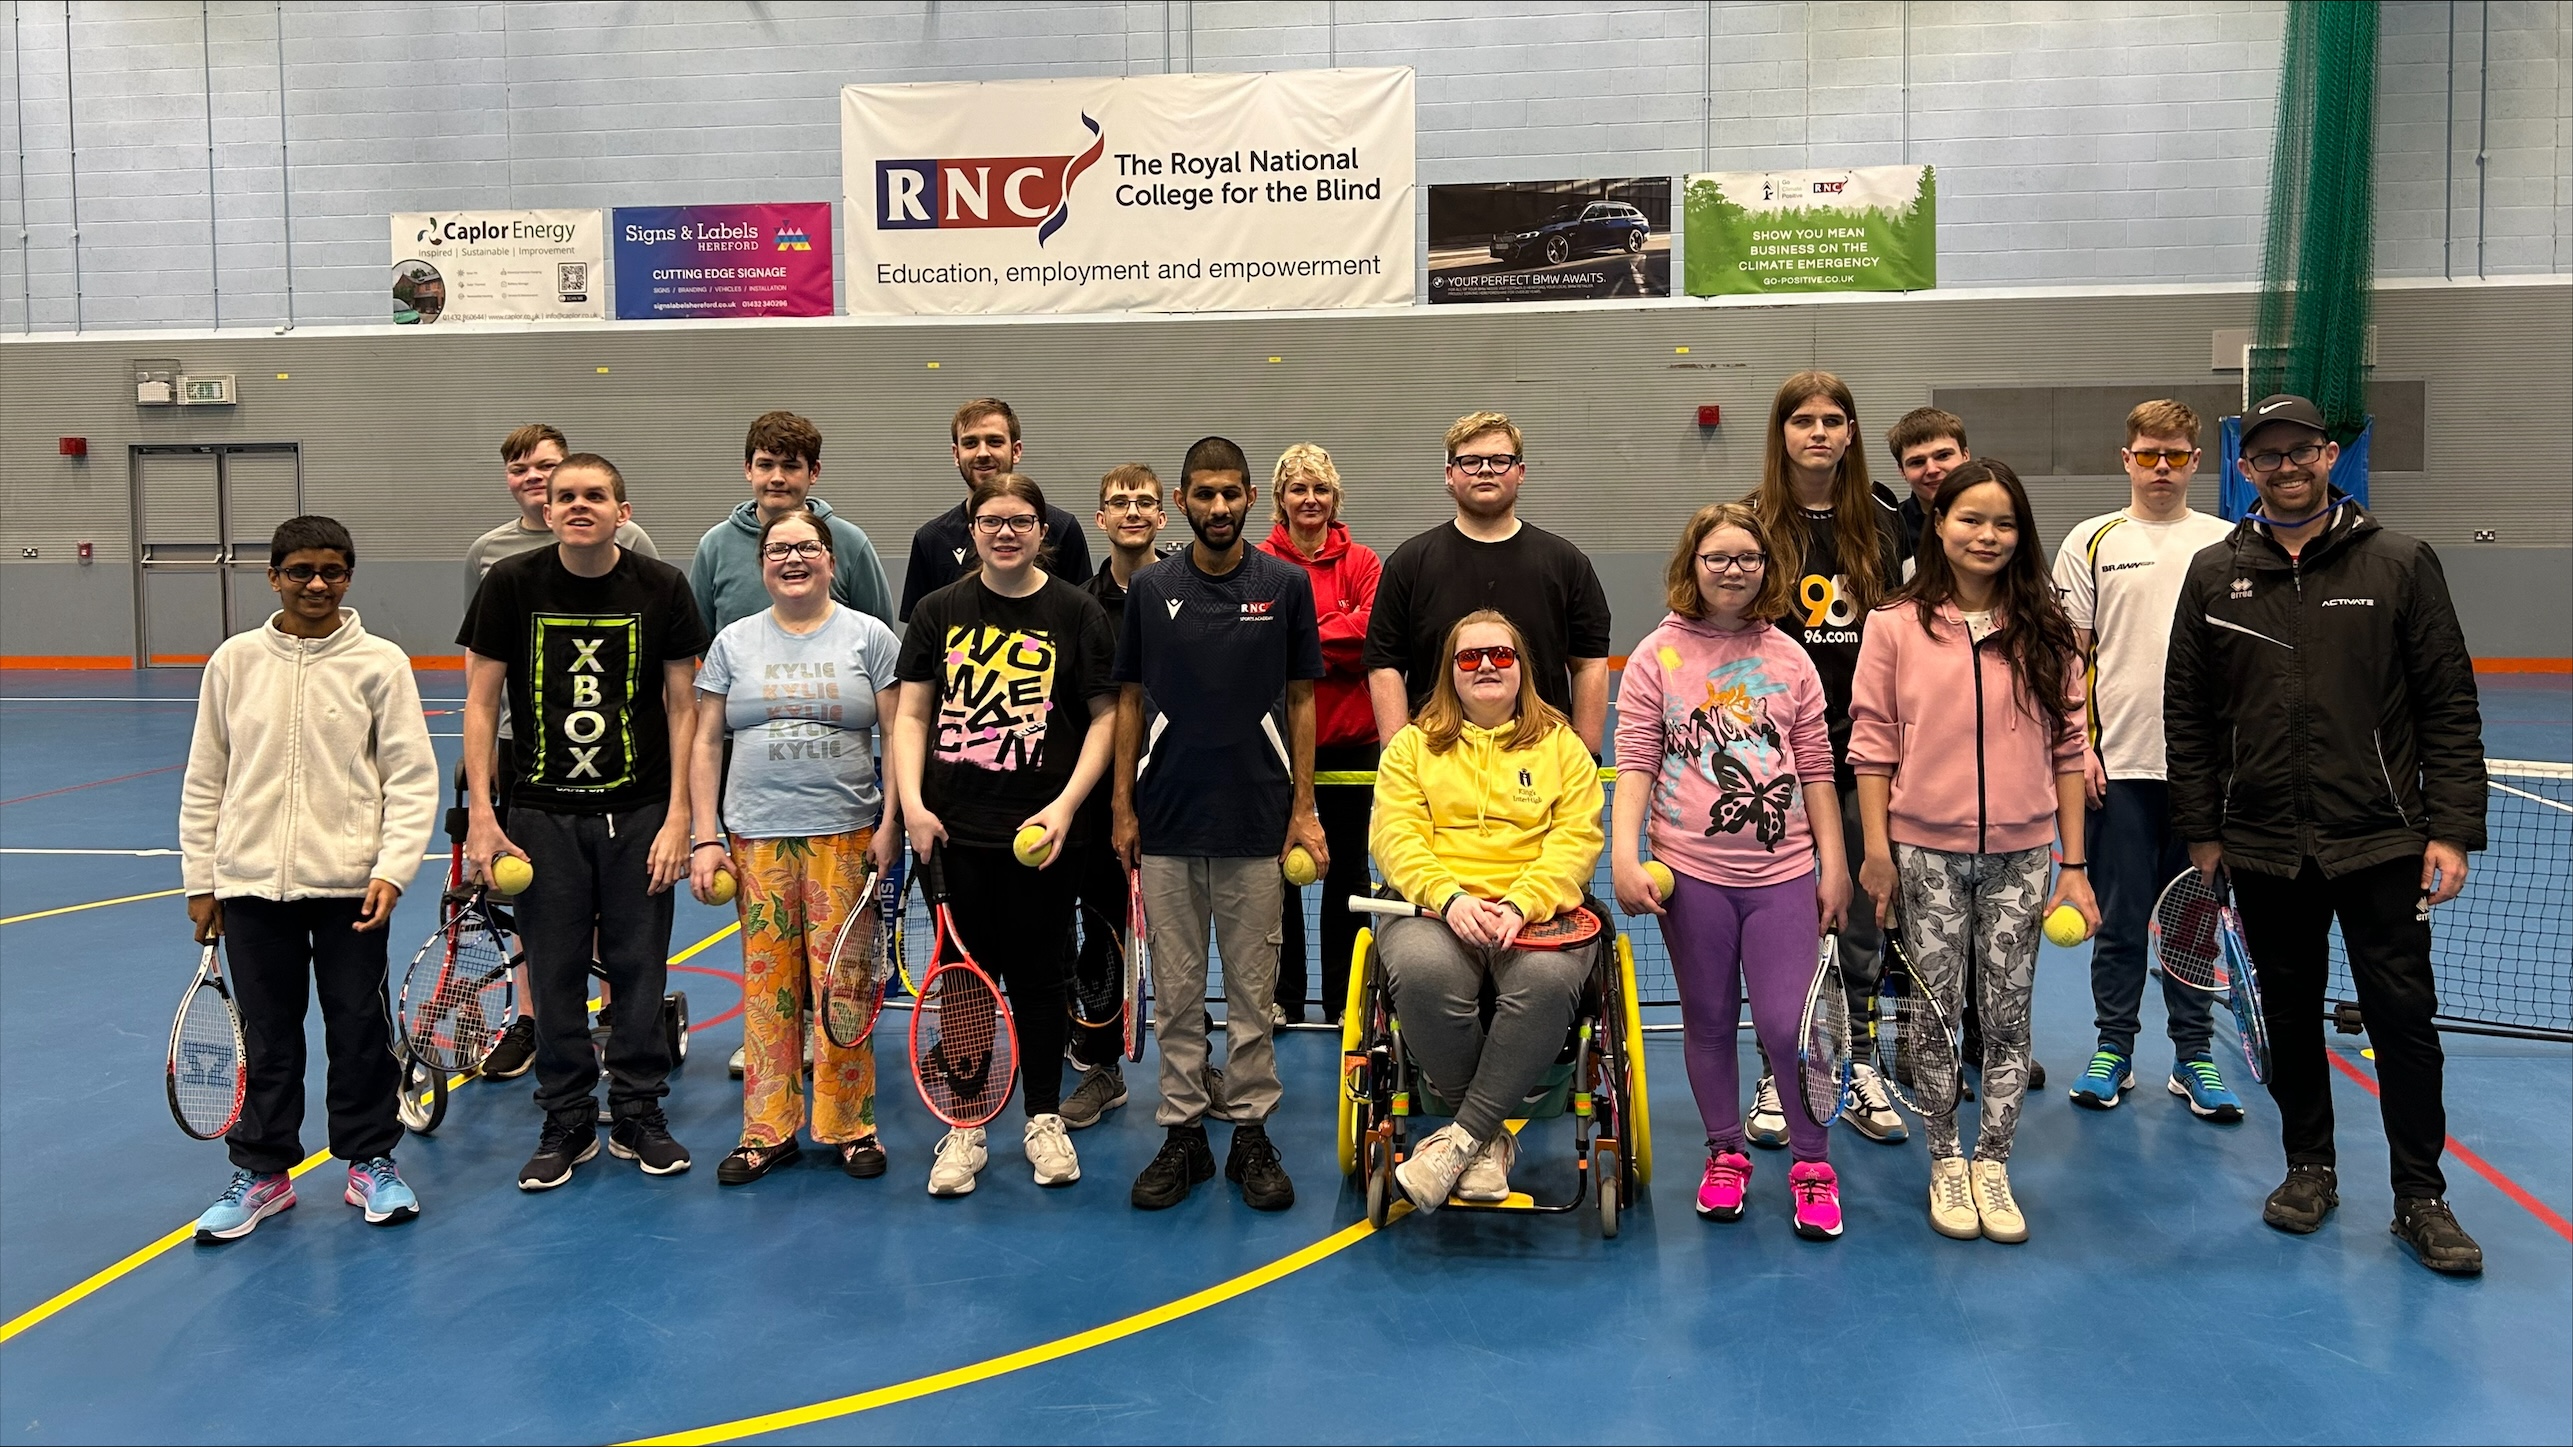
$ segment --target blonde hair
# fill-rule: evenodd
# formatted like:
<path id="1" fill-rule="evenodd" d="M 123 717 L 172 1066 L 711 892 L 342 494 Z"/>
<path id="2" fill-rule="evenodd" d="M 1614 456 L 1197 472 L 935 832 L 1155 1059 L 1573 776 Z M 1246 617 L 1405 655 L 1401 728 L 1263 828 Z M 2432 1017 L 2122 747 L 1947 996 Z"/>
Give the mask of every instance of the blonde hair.
<path id="1" fill-rule="evenodd" d="M 1465 720 L 1463 705 L 1455 683 L 1454 655 L 1458 652 L 1462 633 L 1472 626 L 1493 625 L 1504 629 L 1519 657 L 1519 684 L 1514 726 L 1502 747 L 1506 751 L 1519 751 L 1536 745 L 1559 727 L 1569 727 L 1567 718 L 1539 695 L 1523 634 L 1506 616 L 1497 610 L 1483 609 L 1466 614 L 1449 629 L 1437 661 L 1438 675 L 1431 695 L 1414 721 L 1432 754 L 1443 754 L 1455 747 Z"/>
<path id="2" fill-rule="evenodd" d="M 2195 411 L 2179 401 L 2168 399 L 2157 399 L 2139 403 L 2126 417 L 2126 445 L 2131 446 L 2140 437 L 2184 437 L 2194 448 L 2200 440 L 2200 420 Z"/>
<path id="3" fill-rule="evenodd" d="M 1769 558 L 1759 590 L 1744 616 L 1753 620 L 1774 620 L 1790 612 L 1795 566 L 1781 564 L 1779 552 L 1761 524 L 1756 509 L 1744 502 L 1708 504 L 1691 517 L 1666 568 L 1666 603 L 1670 611 L 1690 620 L 1703 620 L 1709 611 L 1695 572 L 1695 554 L 1705 539 L 1718 529 L 1736 527 L 1752 536 Z"/>
<path id="4" fill-rule="evenodd" d="M 1344 495 L 1341 477 L 1328 451 L 1314 443 L 1297 443 L 1287 448 L 1279 457 L 1273 469 L 1272 482 L 1273 520 L 1279 523 L 1288 522 L 1288 515 L 1284 503 L 1283 488 L 1292 477 L 1310 478 L 1326 485 L 1331 494 L 1335 521 Z"/>
<path id="5" fill-rule="evenodd" d="M 1445 433 L 1444 445 L 1447 455 L 1453 457 L 1457 448 L 1477 436 L 1497 431 L 1509 436 L 1512 451 L 1524 457 L 1524 446 L 1521 431 L 1505 414 L 1498 411 L 1484 410 L 1470 413 L 1456 421 Z"/>

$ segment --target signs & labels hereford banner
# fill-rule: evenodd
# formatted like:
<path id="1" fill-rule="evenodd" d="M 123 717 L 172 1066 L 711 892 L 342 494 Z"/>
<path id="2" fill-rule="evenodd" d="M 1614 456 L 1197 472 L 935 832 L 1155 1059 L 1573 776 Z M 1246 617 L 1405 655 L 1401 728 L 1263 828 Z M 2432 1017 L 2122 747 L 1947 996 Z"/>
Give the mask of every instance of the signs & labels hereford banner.
<path id="1" fill-rule="evenodd" d="M 813 203 L 736 204 L 616 209 L 613 214 L 616 316 L 621 319 L 832 315 L 831 204 Z"/>
<path id="2" fill-rule="evenodd" d="M 1912 291 L 1936 288 L 1935 174 L 1925 165 L 1846 169 L 1694 174 L 1685 180 L 1685 291 L 1697 296 L 1822 291 Z"/>
<path id="3" fill-rule="evenodd" d="M 1117 310 L 1303 309 L 1410 303 L 1414 292 L 1414 73 L 1406 67 L 1223 75 L 1177 74 L 1115 79 L 849 86 L 842 91 L 847 309 L 852 313 L 1004 313 Z"/>
<path id="4" fill-rule="evenodd" d="M 590 319 L 604 317 L 607 296 L 603 260 L 604 223 L 599 209 L 394 213 L 390 219 L 393 321 L 404 326 L 463 321 Z"/>

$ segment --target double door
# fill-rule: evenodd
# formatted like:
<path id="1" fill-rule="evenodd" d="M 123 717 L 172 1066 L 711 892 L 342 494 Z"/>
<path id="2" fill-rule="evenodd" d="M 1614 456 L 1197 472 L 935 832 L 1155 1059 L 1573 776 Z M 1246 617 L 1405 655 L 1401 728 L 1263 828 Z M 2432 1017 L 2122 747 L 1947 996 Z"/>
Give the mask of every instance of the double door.
<path id="1" fill-rule="evenodd" d="M 278 524 L 303 512 L 300 446 L 294 443 L 137 444 L 129 449 L 136 630 L 135 659 L 138 667 L 199 665 L 230 634 L 263 624 L 277 606 L 266 580 L 270 540 Z"/>

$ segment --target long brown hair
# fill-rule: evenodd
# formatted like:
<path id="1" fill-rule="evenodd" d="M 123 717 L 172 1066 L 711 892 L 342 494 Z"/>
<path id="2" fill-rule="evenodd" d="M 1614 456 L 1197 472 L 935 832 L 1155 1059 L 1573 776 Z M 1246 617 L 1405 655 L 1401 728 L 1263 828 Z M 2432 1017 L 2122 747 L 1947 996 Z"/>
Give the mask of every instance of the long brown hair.
<path id="1" fill-rule="evenodd" d="M 1737 502 L 1708 504 L 1692 515 L 1665 570 L 1666 603 L 1670 611 L 1690 620 L 1704 620 L 1710 610 L 1696 575 L 1696 552 L 1713 532 L 1730 525 L 1750 534 L 1768 556 L 1760 588 L 1745 615 L 1749 620 L 1766 621 L 1782 617 L 1790 610 L 1796 567 L 1783 562 L 1752 505 Z"/>
<path id="2" fill-rule="evenodd" d="M 1936 609 L 1955 600 L 1956 577 L 1937 531 L 1964 491 L 1987 482 L 2001 486 L 2012 501 L 2019 541 L 1996 583 L 1993 603 L 2003 626 L 1996 636 L 2021 690 L 2060 731 L 2070 715 L 2065 695 L 2067 662 L 2077 645 L 2046 566 L 2029 496 L 2014 470 L 1999 460 L 1977 459 L 1960 467 L 1943 481 L 1928 511 L 1928 533 L 1918 553 L 1917 572 L 1894 601 L 1911 603 L 1925 632 L 1935 637 Z"/>
<path id="3" fill-rule="evenodd" d="M 1783 435 L 1784 422 L 1805 402 L 1818 396 L 1830 399 L 1849 418 L 1851 441 L 1840 461 L 1832 490 L 1833 528 L 1840 563 L 1853 591 L 1853 616 L 1862 616 L 1884 597 L 1892 581 L 1885 573 L 1871 478 L 1866 463 L 1853 396 L 1841 379 L 1828 371 L 1810 370 L 1792 375 L 1778 390 L 1771 410 L 1760 484 L 1750 499 L 1761 519 L 1763 536 L 1773 545 L 1773 569 L 1791 574 L 1801 570 L 1811 537 L 1810 524 L 1795 496 Z"/>
<path id="4" fill-rule="evenodd" d="M 1568 727 L 1568 719 L 1539 695 L 1523 635 L 1505 615 L 1496 610 L 1482 608 L 1460 618 L 1448 632 L 1437 660 L 1438 673 L 1433 692 L 1414 721 L 1433 754 L 1444 754 L 1455 746 L 1466 718 L 1454 678 L 1454 659 L 1463 632 L 1470 627 L 1493 624 L 1505 630 L 1519 657 L 1519 685 L 1515 724 L 1503 746 L 1505 752 L 1530 748 L 1558 727 Z"/>

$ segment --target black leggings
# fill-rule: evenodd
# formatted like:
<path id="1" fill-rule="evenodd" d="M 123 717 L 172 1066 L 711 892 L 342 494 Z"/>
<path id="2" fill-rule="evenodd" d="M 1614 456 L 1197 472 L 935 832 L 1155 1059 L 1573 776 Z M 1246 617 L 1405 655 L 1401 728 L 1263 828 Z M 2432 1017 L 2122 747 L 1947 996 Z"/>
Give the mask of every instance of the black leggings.
<path id="1" fill-rule="evenodd" d="M 1063 950 L 1076 888 L 1072 866 L 1078 852 L 1067 848 L 1056 867 L 1039 870 L 1018 863 L 1009 848 L 950 843 L 940 848 L 940 862 L 956 929 L 976 961 L 1006 989 L 1016 1035 L 1025 1109 L 1030 1117 L 1059 1112 L 1064 1051 L 1070 1022 L 1066 1006 Z"/>

